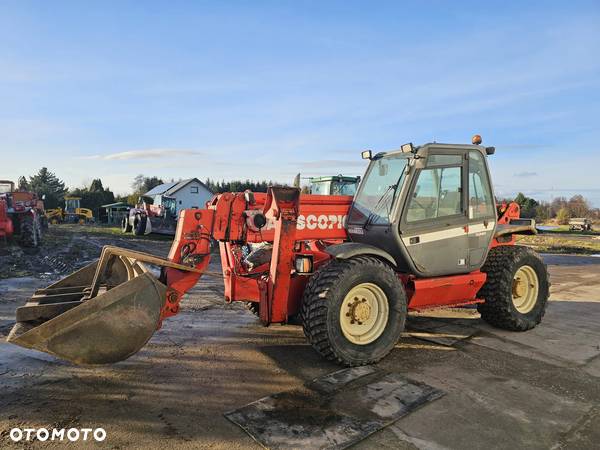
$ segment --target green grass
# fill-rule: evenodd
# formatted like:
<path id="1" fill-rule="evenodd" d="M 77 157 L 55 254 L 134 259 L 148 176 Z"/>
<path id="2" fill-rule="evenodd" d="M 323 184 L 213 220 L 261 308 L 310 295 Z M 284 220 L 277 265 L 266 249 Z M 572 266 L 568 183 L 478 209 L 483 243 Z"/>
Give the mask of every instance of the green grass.
<path id="1" fill-rule="evenodd" d="M 122 233 L 121 228 L 119 227 L 95 224 L 86 224 L 82 225 L 76 224 L 60 224 L 50 226 L 56 229 L 60 229 L 62 227 L 69 227 L 69 231 L 95 235 L 116 237 L 124 239 L 140 239 L 145 240 L 168 241 L 173 241 L 173 236 L 160 235 L 156 234 L 137 236 L 131 233 Z"/>
<path id="2" fill-rule="evenodd" d="M 600 254 L 600 239 L 574 239 L 564 236 L 553 236 L 545 233 L 536 235 L 518 237 L 518 243 L 529 246 L 540 252 L 547 253 L 570 254 L 580 254 L 585 255 L 596 254 Z"/>

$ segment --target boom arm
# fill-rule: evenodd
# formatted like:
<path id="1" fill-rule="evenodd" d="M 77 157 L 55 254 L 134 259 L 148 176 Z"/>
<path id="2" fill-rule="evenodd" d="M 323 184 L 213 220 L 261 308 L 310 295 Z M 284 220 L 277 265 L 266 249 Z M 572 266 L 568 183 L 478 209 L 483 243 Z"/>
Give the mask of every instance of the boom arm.
<path id="1" fill-rule="evenodd" d="M 293 273 L 294 256 L 305 250 L 309 250 L 316 266 L 329 258 L 318 241 L 341 241 L 347 238 L 344 225 L 351 202 L 351 197 L 337 196 L 300 195 L 298 188 L 269 188 L 268 193 L 226 193 L 215 196 L 203 210 L 184 210 L 180 214 L 175 238 L 167 260 L 196 270 L 189 270 L 178 267 L 164 267 L 162 280 L 167 286 L 166 302 L 161 314 L 161 320 L 177 313 L 182 296 L 196 284 L 202 273 L 206 272 L 210 261 L 211 241 L 219 241 L 226 301 L 247 301 L 260 303 L 261 319 L 264 323 L 286 322 L 289 314 L 288 298 L 294 290 L 304 286 L 305 280 Z M 242 263 L 243 247 L 249 243 L 269 242 L 273 246 L 271 262 L 251 269 Z"/>

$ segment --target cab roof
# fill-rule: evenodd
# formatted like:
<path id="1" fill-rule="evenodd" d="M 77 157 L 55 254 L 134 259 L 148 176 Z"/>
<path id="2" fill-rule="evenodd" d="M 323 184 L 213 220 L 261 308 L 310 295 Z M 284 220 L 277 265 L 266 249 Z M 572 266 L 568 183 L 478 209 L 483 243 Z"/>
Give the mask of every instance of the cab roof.
<path id="1" fill-rule="evenodd" d="M 430 150 L 434 149 L 437 151 L 446 152 L 450 152 L 458 150 L 462 151 L 473 150 L 479 151 L 486 156 L 494 154 L 496 148 L 492 147 L 487 147 L 479 145 L 467 144 L 454 144 L 431 142 L 433 143 L 428 143 L 418 146 L 413 147 L 413 151 L 412 154 L 417 155 L 426 155 Z M 410 153 L 406 153 L 400 149 L 384 152 L 380 152 L 374 155 L 373 159 L 377 159 L 386 156 L 397 154 L 405 154 L 410 155 Z"/>

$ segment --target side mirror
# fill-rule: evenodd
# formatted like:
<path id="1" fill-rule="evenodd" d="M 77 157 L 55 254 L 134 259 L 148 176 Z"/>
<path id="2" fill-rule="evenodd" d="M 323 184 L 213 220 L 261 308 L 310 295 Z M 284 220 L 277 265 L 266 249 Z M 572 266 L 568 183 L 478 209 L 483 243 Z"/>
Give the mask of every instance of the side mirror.
<path id="1" fill-rule="evenodd" d="M 372 152 L 371 150 L 367 150 L 362 152 L 361 151 L 361 155 L 362 159 L 367 159 L 371 160 L 372 158 Z"/>

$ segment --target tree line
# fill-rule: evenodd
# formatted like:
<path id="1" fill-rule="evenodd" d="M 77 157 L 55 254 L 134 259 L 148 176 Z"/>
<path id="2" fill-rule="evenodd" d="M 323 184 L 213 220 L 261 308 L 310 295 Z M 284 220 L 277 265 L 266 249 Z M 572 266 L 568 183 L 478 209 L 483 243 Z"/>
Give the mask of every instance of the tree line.
<path id="1" fill-rule="evenodd" d="M 600 208 L 592 208 L 588 200 L 581 195 L 575 195 L 568 199 L 565 197 L 557 197 L 550 201 L 538 201 L 533 198 L 525 196 L 523 193 L 519 193 L 514 200 L 521 206 L 521 216 L 527 218 L 534 218 L 539 222 L 544 222 L 550 220 L 555 220 L 559 224 L 567 224 L 571 218 L 580 217 L 586 217 L 598 220 L 600 217 Z"/>
<path id="2" fill-rule="evenodd" d="M 131 184 L 131 194 L 117 196 L 108 187 L 104 187 L 100 178 L 91 180 L 90 186 L 68 189 L 63 181 L 46 167 L 42 167 L 35 175 L 28 177 L 23 176 L 19 178 L 17 185 L 18 189 L 35 192 L 40 198 L 45 195 L 44 202 L 46 209 L 64 207 L 64 196 L 69 195 L 81 198 L 81 206 L 90 209 L 96 213 L 102 205 L 118 202 L 135 205 L 139 197 L 165 181 L 159 177 L 140 174 L 135 177 Z M 600 208 L 592 208 L 588 200 L 581 195 L 575 195 L 568 199 L 564 197 L 557 197 L 550 201 L 537 200 L 520 192 L 514 199 L 521 207 L 521 216 L 527 218 L 535 218 L 538 222 L 542 222 L 553 219 L 560 224 L 567 224 L 570 218 L 579 217 L 585 217 L 600 220 Z M 204 183 L 208 189 L 214 193 L 251 191 L 256 192 L 266 192 L 268 187 L 280 185 L 270 180 L 256 181 L 248 179 L 244 180 L 218 181 L 207 178 Z M 509 202 L 513 199 L 504 199 Z"/>
<path id="3" fill-rule="evenodd" d="M 64 207 L 64 200 L 65 196 L 81 197 L 81 206 L 96 211 L 101 205 L 115 202 L 115 194 L 108 188 L 104 188 L 101 179 L 93 179 L 89 186 L 78 188 L 68 189 L 63 181 L 46 167 L 42 167 L 35 175 L 29 177 L 21 176 L 18 181 L 17 185 L 19 190 L 34 192 L 41 198 L 44 197 L 44 205 L 46 209 L 52 209 L 60 207 Z"/>
<path id="4" fill-rule="evenodd" d="M 115 195 L 108 187 L 104 187 L 100 178 L 92 180 L 89 186 L 74 188 L 67 188 L 65 182 L 47 168 L 43 166 L 36 174 L 28 177 L 21 176 L 18 181 L 17 186 L 19 190 L 35 192 L 40 198 L 45 195 L 44 204 L 46 209 L 52 209 L 64 206 L 64 200 L 65 196 L 81 197 L 81 207 L 90 209 L 96 214 L 99 208 L 103 205 L 119 202 L 134 205 L 138 202 L 138 198 L 155 187 L 165 183 L 161 177 L 139 174 L 132 180 L 130 193 L 125 195 Z M 207 177 L 205 184 L 208 189 L 214 193 L 251 191 L 258 192 L 266 192 L 268 187 L 278 185 L 271 181 L 236 180 L 230 181 L 214 181 Z M 174 178 L 169 182 L 176 182 Z"/>
<path id="5" fill-rule="evenodd" d="M 207 187 L 210 190 L 214 193 L 233 192 L 242 192 L 246 190 L 249 190 L 253 192 L 267 192 L 268 186 L 281 186 L 281 184 L 270 181 L 272 180 L 255 181 L 248 179 L 244 180 L 222 181 L 214 181 L 209 178 L 207 178 L 204 183 Z"/>

